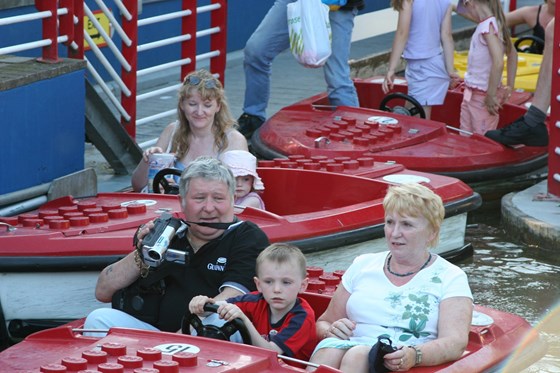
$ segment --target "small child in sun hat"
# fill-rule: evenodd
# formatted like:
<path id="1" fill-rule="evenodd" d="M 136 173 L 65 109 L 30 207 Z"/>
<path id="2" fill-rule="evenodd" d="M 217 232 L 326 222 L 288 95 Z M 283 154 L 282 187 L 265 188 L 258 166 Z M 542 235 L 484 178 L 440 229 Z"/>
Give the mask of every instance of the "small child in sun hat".
<path id="1" fill-rule="evenodd" d="M 236 179 L 235 202 L 235 206 L 248 206 L 265 210 L 265 204 L 261 197 L 257 192 L 264 190 L 264 185 L 256 170 L 257 160 L 250 152 L 241 150 L 231 150 L 224 153 L 218 157 L 223 163 L 229 167 Z"/>

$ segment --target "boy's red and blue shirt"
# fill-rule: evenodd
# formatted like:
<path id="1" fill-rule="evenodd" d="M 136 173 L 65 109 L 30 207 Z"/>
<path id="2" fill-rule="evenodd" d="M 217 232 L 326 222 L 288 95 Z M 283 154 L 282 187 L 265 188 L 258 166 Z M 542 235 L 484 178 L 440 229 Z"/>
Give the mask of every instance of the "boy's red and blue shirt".
<path id="1" fill-rule="evenodd" d="M 298 297 L 293 308 L 280 320 L 273 325 L 270 321 L 270 309 L 268 304 L 261 293 L 257 292 L 253 292 L 229 299 L 228 298 L 227 302 L 236 304 L 250 320 L 264 339 L 274 343 L 282 349 L 284 355 L 295 358 L 308 361 L 317 343 L 316 336 L 315 319 L 315 315 L 314 311 L 306 300 Z"/>

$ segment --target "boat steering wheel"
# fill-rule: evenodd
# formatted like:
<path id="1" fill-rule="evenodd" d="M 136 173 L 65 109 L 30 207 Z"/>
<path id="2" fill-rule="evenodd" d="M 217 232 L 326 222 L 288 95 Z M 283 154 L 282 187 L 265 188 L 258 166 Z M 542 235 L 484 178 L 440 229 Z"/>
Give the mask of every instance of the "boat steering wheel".
<path id="1" fill-rule="evenodd" d="M 164 194 L 168 194 L 177 195 L 179 194 L 179 185 L 170 183 L 166 176 L 170 175 L 181 176 L 181 171 L 174 168 L 164 168 L 157 173 L 154 177 L 153 182 L 153 189 L 154 193 L 160 194 L 163 187 Z"/>
<path id="2" fill-rule="evenodd" d="M 424 109 L 420 103 L 416 99 L 406 94 L 399 92 L 389 94 L 383 98 L 380 104 L 379 109 L 385 111 L 400 114 L 411 116 L 420 115 L 421 118 L 425 119 L 426 115 Z M 406 108 L 402 106 L 398 106 L 390 107 L 387 105 L 390 101 L 400 99 L 413 105 L 411 108 Z"/>
<path id="3" fill-rule="evenodd" d="M 244 344 L 252 345 L 252 342 L 250 334 L 244 322 L 239 317 L 233 320 L 225 323 L 223 326 L 219 327 L 212 325 L 204 325 L 201 320 L 196 314 L 192 314 L 187 307 L 187 310 L 182 320 L 182 333 L 185 334 L 190 335 L 190 327 L 192 326 L 199 336 L 228 341 L 232 335 L 239 331 Z M 204 310 L 208 312 L 212 312 L 216 313 L 219 307 L 217 304 L 209 303 L 204 304 Z"/>
<path id="4" fill-rule="evenodd" d="M 544 48 L 544 40 L 536 36 L 532 35 L 525 35 L 520 37 L 514 42 L 514 46 L 516 51 L 524 53 L 532 53 L 536 54 L 535 50 L 540 50 L 541 52 Z M 521 45 L 528 40 L 532 42 L 528 45 L 524 44 L 525 45 Z"/>

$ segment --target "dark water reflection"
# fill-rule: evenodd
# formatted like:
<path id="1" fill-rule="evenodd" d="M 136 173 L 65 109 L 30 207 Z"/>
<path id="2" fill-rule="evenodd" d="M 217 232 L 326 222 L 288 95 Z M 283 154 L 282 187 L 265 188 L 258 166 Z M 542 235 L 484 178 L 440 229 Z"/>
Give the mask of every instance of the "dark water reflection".
<path id="1" fill-rule="evenodd" d="M 548 315 L 555 315 L 556 324 L 548 324 L 541 334 L 549 346 L 546 357 L 525 370 L 525 372 L 560 372 L 560 329 L 559 325 L 560 314 L 558 310 L 560 297 L 560 259 L 550 250 L 525 245 L 511 240 L 500 226 L 499 213 L 493 212 L 484 212 L 479 216 L 470 217 L 470 224 L 467 234 L 467 241 L 472 242 L 475 249 L 473 257 L 458 264 L 467 273 L 476 303 L 519 315 L 535 326 L 542 326 L 541 320 Z"/>

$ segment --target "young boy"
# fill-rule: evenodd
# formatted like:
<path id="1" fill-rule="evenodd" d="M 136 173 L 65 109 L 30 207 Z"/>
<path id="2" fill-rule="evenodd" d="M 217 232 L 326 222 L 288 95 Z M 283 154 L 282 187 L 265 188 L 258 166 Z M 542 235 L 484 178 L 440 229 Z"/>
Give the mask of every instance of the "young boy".
<path id="1" fill-rule="evenodd" d="M 189 310 L 193 313 L 200 315 L 204 313 L 203 306 L 207 302 L 220 304 L 217 312 L 220 318 L 229 321 L 240 317 L 245 324 L 251 336 L 253 345 L 276 351 L 281 354 L 303 360 L 308 360 L 316 344 L 315 321 L 315 315 L 313 310 L 306 300 L 299 298 L 298 294 L 306 290 L 308 281 L 306 269 L 306 259 L 300 250 L 295 246 L 284 243 L 274 243 L 260 253 L 256 262 L 256 277 L 254 278 L 258 291 L 227 299 L 227 302 L 217 302 L 213 299 L 205 296 L 194 297 L 189 304 Z"/>

